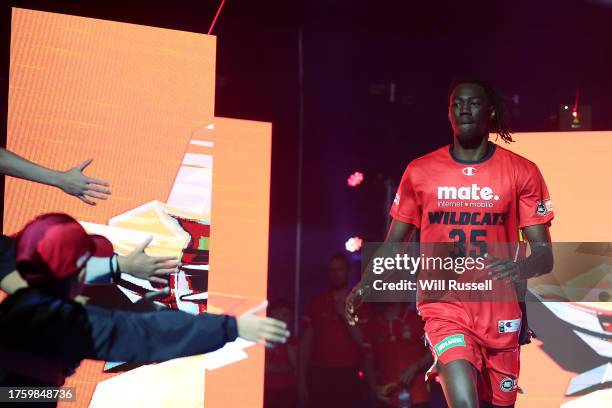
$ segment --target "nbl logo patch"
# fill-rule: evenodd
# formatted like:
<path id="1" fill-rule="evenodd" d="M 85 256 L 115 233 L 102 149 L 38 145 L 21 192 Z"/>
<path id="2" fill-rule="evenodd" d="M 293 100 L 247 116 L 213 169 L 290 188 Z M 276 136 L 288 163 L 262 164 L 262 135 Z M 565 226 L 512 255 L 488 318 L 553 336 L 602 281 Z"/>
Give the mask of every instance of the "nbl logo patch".
<path id="1" fill-rule="evenodd" d="M 504 392 L 510 392 L 514 391 L 517 387 L 517 380 L 510 377 L 504 377 L 500 382 L 500 389 Z"/>
<path id="2" fill-rule="evenodd" d="M 553 209 L 551 200 L 549 199 L 543 201 L 539 201 L 537 204 L 536 210 L 536 214 L 540 216 L 544 216 L 548 214 Z"/>
<path id="3" fill-rule="evenodd" d="M 543 202 L 539 202 L 537 205 L 536 212 L 536 214 L 542 216 L 546 215 L 548 211 L 547 211 L 546 207 Z"/>

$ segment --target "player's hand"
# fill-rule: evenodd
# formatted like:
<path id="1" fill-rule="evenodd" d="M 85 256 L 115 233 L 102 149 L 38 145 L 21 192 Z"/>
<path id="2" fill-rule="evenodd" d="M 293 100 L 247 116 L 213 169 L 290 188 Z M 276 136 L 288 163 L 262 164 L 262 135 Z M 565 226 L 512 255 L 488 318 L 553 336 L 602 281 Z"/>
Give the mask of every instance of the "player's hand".
<path id="1" fill-rule="evenodd" d="M 106 200 L 107 196 L 111 194 L 110 190 L 104 187 L 110 186 L 107 182 L 88 177 L 83 172 L 85 169 L 93 160 L 89 159 L 77 166 L 64 172 L 60 172 L 57 177 L 56 185 L 66 193 L 75 196 L 85 203 L 91 205 L 97 204 L 86 197 L 91 197 L 97 199 Z"/>
<path id="2" fill-rule="evenodd" d="M 269 348 L 273 347 L 273 343 L 286 343 L 290 333 L 287 329 L 286 323 L 276 319 L 256 316 L 256 314 L 262 312 L 267 308 L 268 302 L 264 301 L 258 306 L 242 314 L 237 320 L 238 336 L 246 340 L 253 341 L 265 346 Z"/>
<path id="3" fill-rule="evenodd" d="M 153 236 L 150 236 L 133 251 L 128 256 L 121 256 L 118 258 L 119 268 L 123 273 L 127 273 L 136 277 L 147 280 L 153 284 L 160 284 L 166 286 L 168 283 L 168 276 L 172 273 L 177 271 L 179 264 L 176 257 L 168 256 L 160 256 L 156 257 L 147 255 L 144 251 L 153 240 Z"/>
<path id="4" fill-rule="evenodd" d="M 518 281 L 520 277 L 519 275 L 520 271 L 519 267 L 517 263 L 509 259 L 494 259 L 490 254 L 485 254 L 485 258 L 489 261 L 486 267 L 489 271 L 487 275 L 492 276 L 493 280 L 506 280 L 507 283 L 512 283 Z"/>
<path id="5" fill-rule="evenodd" d="M 354 326 L 359 320 L 356 312 L 363 302 L 365 297 L 367 293 L 367 289 L 358 284 L 358 285 L 353 288 L 347 297 L 345 301 L 345 316 L 347 321 L 349 325 Z"/>

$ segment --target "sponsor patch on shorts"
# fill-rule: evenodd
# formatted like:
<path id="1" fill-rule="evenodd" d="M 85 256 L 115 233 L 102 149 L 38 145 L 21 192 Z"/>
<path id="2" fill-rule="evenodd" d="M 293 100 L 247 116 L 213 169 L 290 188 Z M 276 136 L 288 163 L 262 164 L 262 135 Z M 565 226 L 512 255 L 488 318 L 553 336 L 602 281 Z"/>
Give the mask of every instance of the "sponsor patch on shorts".
<path id="1" fill-rule="evenodd" d="M 465 339 L 463 334 L 457 334 L 448 336 L 440 342 L 434 346 L 435 351 L 438 356 L 445 352 L 445 351 L 454 347 L 463 346 L 461 347 L 466 347 Z"/>
<path id="2" fill-rule="evenodd" d="M 521 319 L 515 319 L 511 320 L 499 320 L 498 323 L 498 333 L 511 333 L 520 331 L 521 325 Z"/>

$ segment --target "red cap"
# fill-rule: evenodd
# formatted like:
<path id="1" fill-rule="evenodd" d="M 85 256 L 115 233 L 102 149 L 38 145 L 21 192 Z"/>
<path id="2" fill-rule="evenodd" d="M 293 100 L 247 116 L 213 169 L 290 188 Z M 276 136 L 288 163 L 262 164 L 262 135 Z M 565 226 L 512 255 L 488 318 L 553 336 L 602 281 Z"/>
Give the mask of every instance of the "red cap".
<path id="1" fill-rule="evenodd" d="M 65 279 L 79 272 L 92 256 L 101 257 L 111 257 L 113 253 L 112 243 L 103 236 L 95 235 L 89 235 L 77 221 L 66 214 L 51 213 L 39 216 L 28 224 L 17 234 L 16 255 L 16 265 L 24 279 L 31 282 Z"/>

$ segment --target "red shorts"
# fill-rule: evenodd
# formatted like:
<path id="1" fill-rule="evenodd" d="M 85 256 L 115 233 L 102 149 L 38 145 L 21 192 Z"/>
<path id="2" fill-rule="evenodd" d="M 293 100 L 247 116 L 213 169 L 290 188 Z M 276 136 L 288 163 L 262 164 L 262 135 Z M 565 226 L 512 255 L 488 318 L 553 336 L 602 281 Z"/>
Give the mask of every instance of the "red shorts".
<path id="1" fill-rule="evenodd" d="M 467 360 L 478 370 L 479 374 L 477 384 L 480 400 L 502 406 L 515 404 L 518 385 L 518 379 L 520 368 L 520 347 L 508 350 L 495 350 L 486 348 L 477 340 L 472 332 L 452 323 L 447 320 L 438 320 L 430 317 L 425 324 L 425 330 L 427 342 L 436 361 L 440 361 L 443 365 L 455 360 Z"/>

